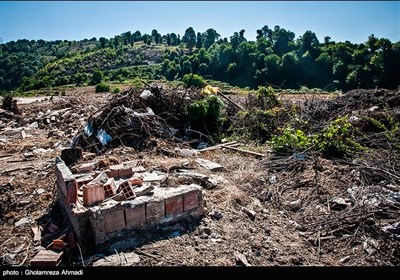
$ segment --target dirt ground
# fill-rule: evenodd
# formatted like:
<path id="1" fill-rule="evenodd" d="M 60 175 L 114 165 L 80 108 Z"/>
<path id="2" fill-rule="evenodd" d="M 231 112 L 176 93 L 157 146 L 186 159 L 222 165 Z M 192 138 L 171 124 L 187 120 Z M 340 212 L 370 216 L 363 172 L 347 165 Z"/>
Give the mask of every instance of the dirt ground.
<path id="1" fill-rule="evenodd" d="M 152 231 L 140 233 L 140 240 L 134 248 L 123 249 L 128 239 L 107 247 L 104 251 L 97 254 L 81 256 L 78 251 L 66 250 L 62 264 L 66 266 L 94 266 L 98 265 L 115 266 L 383 266 L 400 266 L 399 228 L 393 225 L 400 220 L 400 185 L 376 182 L 366 185 L 363 177 L 366 171 L 365 166 L 357 162 L 324 159 L 316 155 L 275 156 L 266 146 L 257 150 L 266 156 L 259 157 L 226 149 L 218 149 L 200 153 L 201 157 L 221 164 L 225 169 L 212 172 L 194 164 L 193 159 L 174 154 L 175 148 L 186 148 L 185 144 L 161 143 L 151 150 L 137 152 L 132 148 L 122 146 L 110 150 L 95 158 L 107 165 L 137 159 L 147 168 L 164 171 L 184 160 L 188 160 L 194 172 L 205 174 L 217 182 L 215 188 L 205 188 L 205 214 L 200 220 L 184 222 Z M 55 223 L 62 229 L 67 223 L 57 206 L 54 163 L 62 148 L 68 146 L 90 116 L 98 112 L 113 98 L 113 94 L 98 94 L 90 87 L 66 91 L 65 96 L 18 105 L 22 115 L 16 115 L 0 110 L 0 256 L 2 265 L 16 265 L 29 266 L 29 262 L 41 248 L 48 245 L 57 233 L 42 235 L 41 240 L 34 240 L 31 228 L 36 225 Z M 90 153 L 84 153 L 84 159 L 96 157 Z M 394 170 L 390 175 L 399 176 L 398 170 Z M 173 173 L 169 173 L 169 180 L 174 181 Z M 296 103 L 301 98 L 295 97 Z M 291 101 L 286 94 L 285 99 Z"/>

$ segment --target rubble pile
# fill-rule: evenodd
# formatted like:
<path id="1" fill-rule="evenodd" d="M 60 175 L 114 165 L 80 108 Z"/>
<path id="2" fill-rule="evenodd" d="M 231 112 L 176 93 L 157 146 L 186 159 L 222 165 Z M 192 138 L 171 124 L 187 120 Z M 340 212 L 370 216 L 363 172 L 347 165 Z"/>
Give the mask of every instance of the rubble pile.
<path id="1" fill-rule="evenodd" d="M 268 146 L 253 147 L 248 142 L 227 140 L 220 144 L 193 149 L 184 139 L 187 126 L 185 106 L 200 97 L 196 91 L 165 90 L 159 86 L 150 86 L 146 89 L 125 91 L 122 95 L 95 94 L 93 89 L 68 92 L 65 97 L 18 105 L 21 115 L 0 109 L 0 221 L 1 229 L 0 264 L 16 266 L 38 265 L 55 266 L 127 265 L 142 266 L 203 266 L 207 265 L 228 266 L 318 266 L 368 266 L 373 265 L 396 266 L 400 264 L 399 236 L 400 178 L 399 133 L 395 123 L 399 121 L 399 92 L 382 90 L 355 90 L 333 98 L 309 98 L 297 103 L 298 98 L 289 98 L 266 113 L 276 113 L 276 117 L 263 119 L 277 121 L 282 128 L 288 123 L 309 133 L 326 128 L 334 120 L 345 116 L 359 132 L 351 136 L 367 148 L 349 158 L 326 158 L 311 148 L 286 155 L 272 154 Z M 225 99 L 235 110 L 224 110 L 227 118 L 247 109 L 244 96 L 230 96 Z"/>
<path id="2" fill-rule="evenodd" d="M 78 146 L 86 150 L 99 153 L 107 148 L 117 147 L 121 145 L 135 148 L 137 150 L 149 149 L 157 145 L 156 139 L 170 139 L 174 137 L 183 137 L 182 132 L 187 124 L 186 115 L 186 106 L 195 99 L 200 97 L 196 91 L 188 91 L 190 92 L 165 90 L 155 84 L 146 89 L 141 91 L 127 90 L 121 97 L 116 95 L 104 109 L 95 115 L 88 118 L 87 122 L 72 143 L 73 147 Z"/>

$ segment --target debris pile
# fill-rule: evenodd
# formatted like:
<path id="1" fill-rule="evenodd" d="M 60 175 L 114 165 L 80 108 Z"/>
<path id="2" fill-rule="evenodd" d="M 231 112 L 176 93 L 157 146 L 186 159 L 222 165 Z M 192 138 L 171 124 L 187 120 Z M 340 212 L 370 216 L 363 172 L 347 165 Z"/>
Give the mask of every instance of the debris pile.
<path id="1" fill-rule="evenodd" d="M 149 149 L 157 145 L 156 139 L 172 139 L 174 136 L 181 137 L 187 122 L 185 118 L 186 110 L 186 106 L 195 99 L 200 97 L 199 93 L 195 92 L 171 91 L 165 91 L 156 84 L 142 91 L 127 90 L 122 97 L 116 97 L 100 112 L 94 116 L 89 118 L 83 129 L 75 138 L 72 144 L 73 147 L 79 146 L 86 150 L 99 153 L 109 147 L 126 146 L 135 148 L 137 150 Z"/>

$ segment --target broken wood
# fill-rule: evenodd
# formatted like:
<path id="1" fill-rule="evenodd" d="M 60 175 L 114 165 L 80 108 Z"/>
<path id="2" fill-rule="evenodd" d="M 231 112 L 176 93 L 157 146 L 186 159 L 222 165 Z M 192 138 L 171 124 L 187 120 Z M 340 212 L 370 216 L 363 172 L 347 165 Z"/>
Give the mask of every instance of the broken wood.
<path id="1" fill-rule="evenodd" d="M 249 154 L 254 155 L 260 157 L 265 157 L 266 155 L 264 154 L 255 152 L 242 149 L 234 147 L 228 146 L 223 147 L 225 148 L 233 150 L 240 152 Z"/>
<path id="2" fill-rule="evenodd" d="M 222 148 L 227 146 L 231 146 L 235 144 L 239 144 L 238 141 L 230 141 L 232 142 L 218 144 L 213 146 L 198 150 L 200 152 L 208 151 Z"/>
<path id="3" fill-rule="evenodd" d="M 31 229 L 34 235 L 33 240 L 33 241 L 37 242 L 35 241 L 40 241 L 41 237 L 41 232 L 40 227 L 32 227 Z"/>

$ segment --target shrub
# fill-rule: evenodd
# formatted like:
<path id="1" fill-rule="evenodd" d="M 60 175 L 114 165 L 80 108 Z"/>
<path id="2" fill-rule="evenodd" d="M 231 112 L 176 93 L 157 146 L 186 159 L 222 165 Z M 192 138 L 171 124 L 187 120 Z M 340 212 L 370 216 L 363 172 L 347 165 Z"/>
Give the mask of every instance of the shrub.
<path id="1" fill-rule="evenodd" d="M 192 78 L 192 74 L 185 74 L 182 79 L 182 80 L 186 87 L 194 86 L 195 87 L 199 88 L 203 88 L 206 84 L 203 77 L 197 74 L 193 74 L 193 76 Z"/>
<path id="2" fill-rule="evenodd" d="M 284 154 L 291 154 L 295 152 L 300 152 L 305 150 L 311 146 L 313 141 L 312 137 L 306 135 L 302 130 L 298 129 L 292 129 L 289 125 L 283 129 L 283 134 L 281 135 L 272 137 L 271 142 L 272 148 L 275 153 Z"/>
<path id="3" fill-rule="evenodd" d="M 113 89 L 113 93 L 120 93 L 121 91 L 122 90 L 118 87 L 116 87 Z"/>
<path id="4" fill-rule="evenodd" d="M 97 84 L 95 89 L 97 94 L 98 91 L 99 92 L 109 92 L 110 90 L 110 85 L 106 83 L 102 82 L 102 83 Z"/>
<path id="5" fill-rule="evenodd" d="M 213 95 L 209 95 L 203 99 L 198 100 L 188 105 L 187 110 L 187 115 L 191 121 L 203 121 L 218 122 L 221 117 L 221 111 L 223 106 L 223 102 L 217 96 Z"/>

